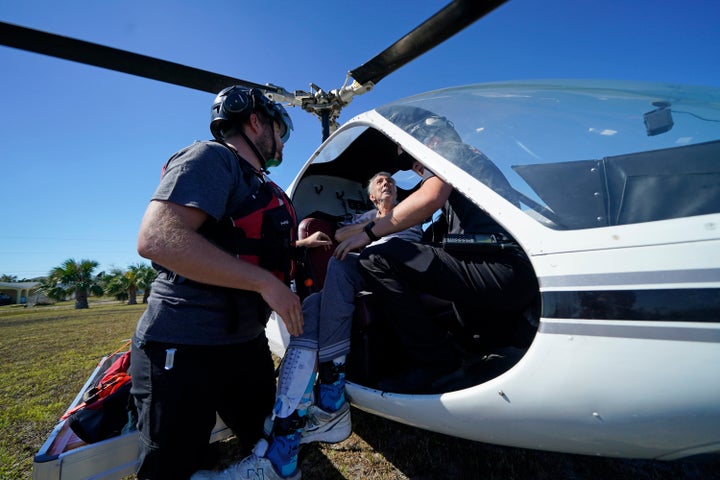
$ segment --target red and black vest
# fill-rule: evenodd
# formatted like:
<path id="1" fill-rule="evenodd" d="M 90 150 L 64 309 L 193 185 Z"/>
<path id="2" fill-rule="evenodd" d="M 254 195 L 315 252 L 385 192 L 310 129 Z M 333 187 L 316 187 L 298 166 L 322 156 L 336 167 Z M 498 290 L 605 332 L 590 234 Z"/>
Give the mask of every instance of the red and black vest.
<path id="1" fill-rule="evenodd" d="M 249 163 L 237 155 L 246 184 L 254 186 L 247 198 L 238 209 L 227 214 L 217 222 L 210 218 L 199 228 L 199 233 L 225 250 L 241 259 L 270 271 L 288 285 L 294 275 L 295 268 L 293 256 L 294 248 L 297 237 L 297 219 L 293 205 L 282 189 L 260 172 L 256 171 Z"/>
<path id="2" fill-rule="evenodd" d="M 220 248 L 248 262 L 266 269 L 270 271 L 289 286 L 295 271 L 294 255 L 297 236 L 297 219 L 294 207 L 284 191 L 262 173 L 256 170 L 233 149 L 221 142 L 216 142 L 225 146 L 236 157 L 243 175 L 243 181 L 251 190 L 245 201 L 234 211 L 227 213 L 218 221 L 209 217 L 198 230 L 200 234 Z M 157 264 L 152 265 L 175 283 L 188 281 L 163 267 Z M 162 173 L 166 170 L 172 158 L 163 166 Z"/>

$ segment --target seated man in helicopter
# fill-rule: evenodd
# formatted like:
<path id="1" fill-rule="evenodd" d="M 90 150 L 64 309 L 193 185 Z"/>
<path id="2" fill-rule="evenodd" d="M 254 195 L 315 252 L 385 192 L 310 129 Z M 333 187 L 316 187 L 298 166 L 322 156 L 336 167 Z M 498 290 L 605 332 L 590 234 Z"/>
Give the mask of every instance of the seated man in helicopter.
<path id="1" fill-rule="evenodd" d="M 291 338 L 280 368 L 275 405 L 272 416 L 266 424 L 266 432 L 270 441 L 261 440 L 255 448 L 253 454 L 222 472 L 205 471 L 196 473 L 192 479 L 253 478 L 250 472 L 263 470 L 266 479 L 283 478 L 298 479 L 297 457 L 299 445 L 315 441 L 334 443 L 344 440 L 351 434 L 350 408 L 345 398 L 345 359 L 350 350 L 350 336 L 356 294 L 365 288 L 359 270 L 357 253 L 351 253 L 342 260 L 330 257 L 323 289 L 308 296 L 303 302 L 303 333 Z M 338 243 L 358 232 L 364 235 L 363 229 L 389 214 L 397 203 L 397 190 L 395 181 L 389 172 L 379 172 L 370 179 L 367 188 L 368 197 L 376 208 L 354 216 L 336 231 L 335 237 Z M 367 245 L 367 250 L 392 238 L 404 244 L 421 241 L 422 228 L 419 223 Z"/>
<path id="2" fill-rule="evenodd" d="M 443 381 L 460 367 L 459 355 L 448 339 L 445 331 L 424 310 L 418 298 L 421 292 L 453 302 L 460 312 L 471 312 L 487 343 L 508 334 L 509 323 L 520 316 L 533 301 L 538 291 L 537 278 L 527 257 L 519 247 L 492 250 L 454 251 L 430 244 L 399 244 L 392 239 L 360 254 L 359 261 L 367 286 L 384 306 L 385 314 L 412 368 L 379 384 L 382 390 L 404 393 L 431 393 L 443 391 Z M 341 242 L 335 250 L 335 256 L 341 260 L 351 251 L 429 217 L 442 207 L 451 234 L 486 234 L 501 238 L 506 245 L 515 241 L 492 217 L 418 162 L 414 162 L 414 170 L 423 176 L 421 186 L 393 209 L 392 214 L 378 219 L 372 227 Z M 466 170 L 473 169 L 475 176 L 506 197 L 512 189 L 500 171 L 485 155 L 462 141 L 450 122 L 426 110 L 414 107 L 397 107 L 387 117 L 439 153 L 445 155 L 462 156 L 461 163 Z"/>

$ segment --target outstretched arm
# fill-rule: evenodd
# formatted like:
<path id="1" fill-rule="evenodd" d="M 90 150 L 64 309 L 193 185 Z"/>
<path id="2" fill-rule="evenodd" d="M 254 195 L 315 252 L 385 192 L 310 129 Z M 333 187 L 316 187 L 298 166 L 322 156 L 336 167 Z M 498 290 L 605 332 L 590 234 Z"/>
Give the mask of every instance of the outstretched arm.
<path id="1" fill-rule="evenodd" d="M 363 231 L 364 226 L 370 222 L 361 222 L 363 223 L 358 223 L 344 226 L 337 229 L 335 233 L 335 238 L 337 242 L 342 242 L 348 238 Z"/>
<path id="2" fill-rule="evenodd" d="M 325 233 L 321 231 L 317 231 L 307 237 L 296 241 L 296 247 L 313 248 L 322 247 L 328 250 L 332 245 L 332 239 Z"/>
<path id="3" fill-rule="evenodd" d="M 425 180 L 419 189 L 413 193 L 395 207 L 390 214 L 378 219 L 371 231 L 377 236 L 381 237 L 405 229 L 422 222 L 443 206 L 453 188 L 435 175 Z M 339 259 L 344 259 L 350 251 L 363 248 L 370 243 L 370 239 L 364 231 L 360 231 L 341 242 L 336 249 L 334 255 Z"/>

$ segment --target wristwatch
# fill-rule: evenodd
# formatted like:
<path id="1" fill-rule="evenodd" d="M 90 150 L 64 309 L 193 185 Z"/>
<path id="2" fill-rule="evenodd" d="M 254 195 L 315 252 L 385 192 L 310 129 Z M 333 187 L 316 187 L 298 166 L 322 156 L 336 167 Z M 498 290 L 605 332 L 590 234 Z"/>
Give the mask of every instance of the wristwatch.
<path id="1" fill-rule="evenodd" d="M 372 232 L 372 229 L 375 225 L 375 223 L 376 222 L 372 221 L 365 225 L 363 229 L 364 231 L 370 239 L 371 241 L 375 241 L 380 240 L 380 237 L 379 237 Z"/>

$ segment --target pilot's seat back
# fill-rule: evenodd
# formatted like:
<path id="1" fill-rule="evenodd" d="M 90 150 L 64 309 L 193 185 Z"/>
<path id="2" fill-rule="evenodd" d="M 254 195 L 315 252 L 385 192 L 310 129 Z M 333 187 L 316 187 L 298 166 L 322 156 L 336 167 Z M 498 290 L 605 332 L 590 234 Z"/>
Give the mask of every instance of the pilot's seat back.
<path id="1" fill-rule="evenodd" d="M 306 278 L 301 287 L 305 287 L 303 292 L 307 294 L 320 291 L 323 287 L 326 276 L 327 266 L 337 244 L 334 237 L 338 222 L 333 216 L 322 217 L 318 216 L 308 217 L 302 220 L 299 225 L 298 237 L 302 239 L 306 238 L 318 231 L 324 232 L 331 238 L 333 243 L 331 248 L 312 248 L 307 250 L 305 258 L 305 272 Z"/>

